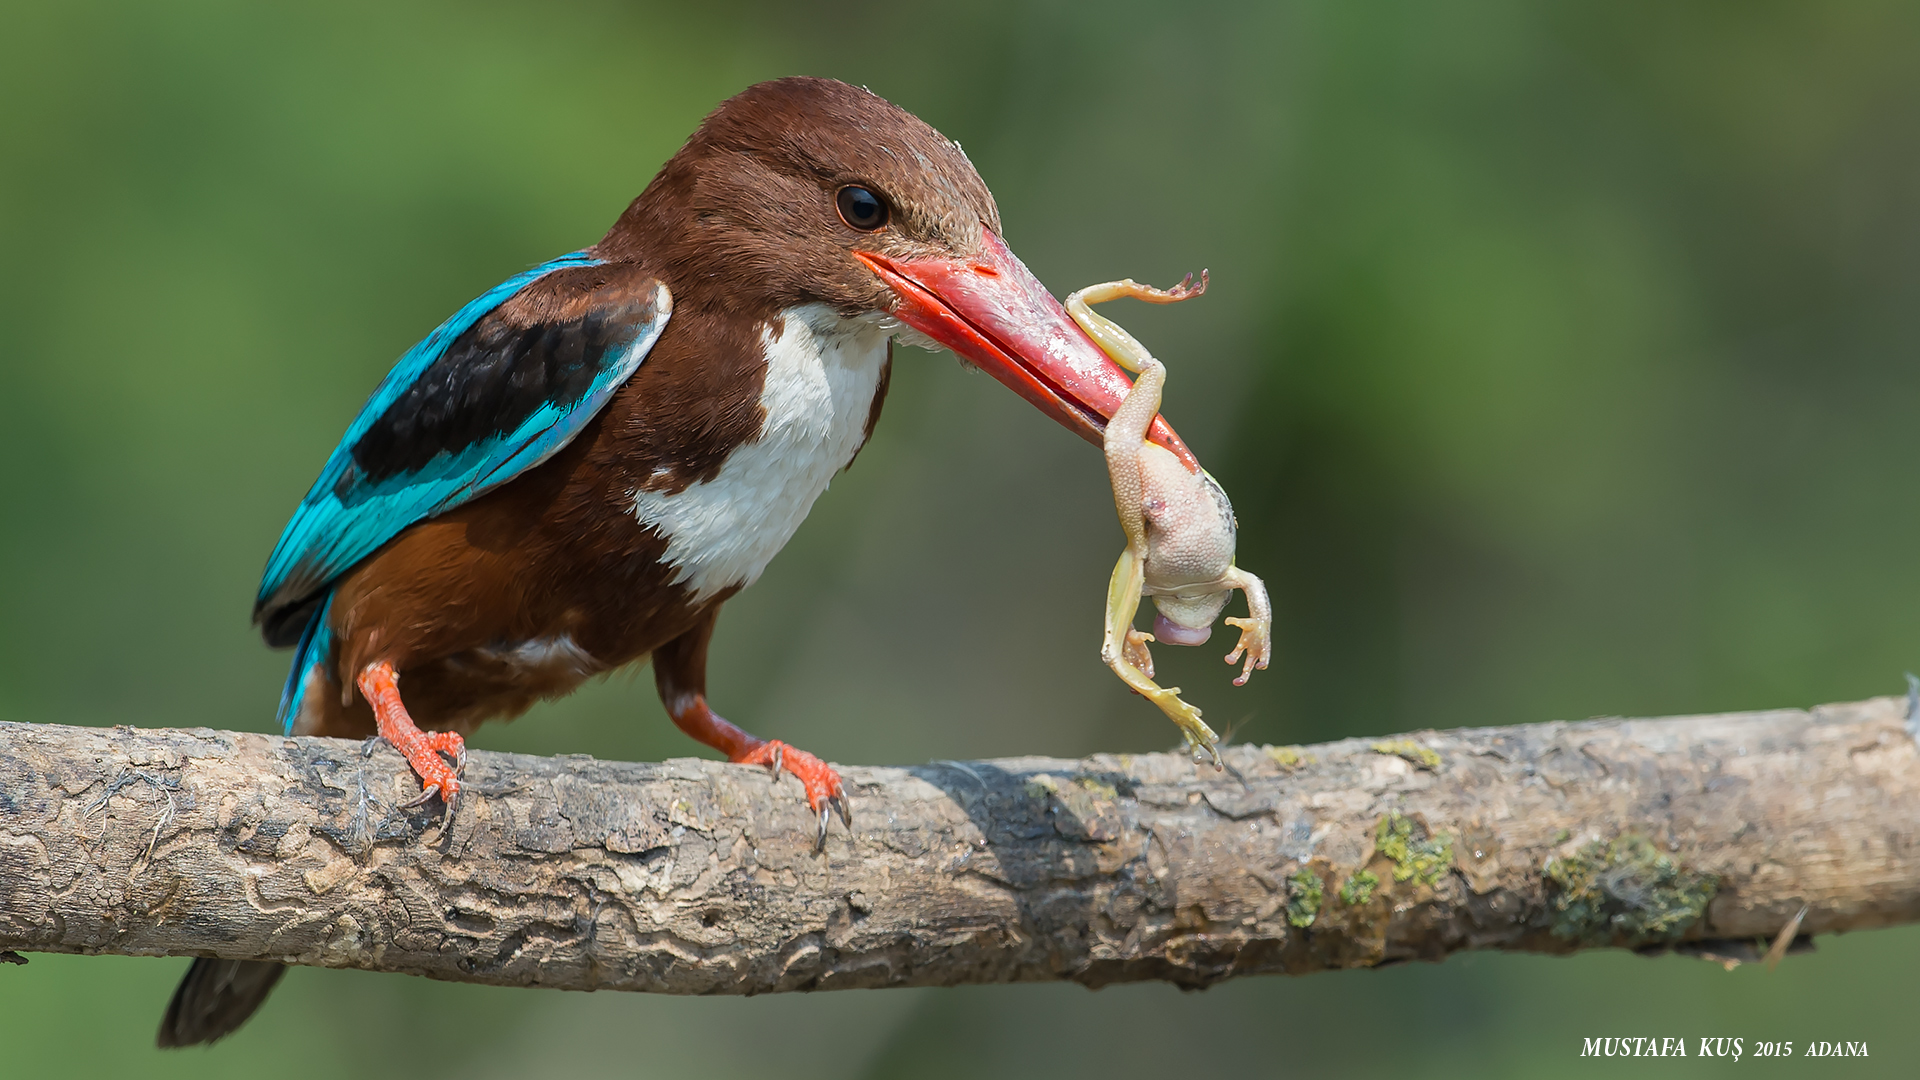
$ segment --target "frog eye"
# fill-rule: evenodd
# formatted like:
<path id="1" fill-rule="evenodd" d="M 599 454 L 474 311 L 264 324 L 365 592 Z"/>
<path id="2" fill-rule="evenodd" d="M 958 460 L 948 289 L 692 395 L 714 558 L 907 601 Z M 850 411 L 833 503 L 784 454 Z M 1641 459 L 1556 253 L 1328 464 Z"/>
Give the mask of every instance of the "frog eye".
<path id="1" fill-rule="evenodd" d="M 848 185 L 839 189 L 836 195 L 836 204 L 841 220 L 850 227 L 862 231 L 875 231 L 886 226 L 890 217 L 890 211 L 885 201 L 869 189 L 858 185 Z"/>

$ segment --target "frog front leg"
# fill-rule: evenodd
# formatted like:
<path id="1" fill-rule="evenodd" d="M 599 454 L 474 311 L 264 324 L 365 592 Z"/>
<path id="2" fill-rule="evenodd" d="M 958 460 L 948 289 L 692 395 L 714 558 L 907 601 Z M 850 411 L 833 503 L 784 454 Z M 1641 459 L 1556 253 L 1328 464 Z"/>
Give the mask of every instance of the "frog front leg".
<path id="1" fill-rule="evenodd" d="M 1235 686 L 1244 686 L 1254 669 L 1267 669 L 1271 654 L 1271 604 L 1262 579 L 1235 566 L 1230 568 L 1221 581 L 1229 587 L 1242 589 L 1248 602 L 1249 618 L 1228 617 L 1223 622 L 1240 630 L 1241 635 L 1233 650 L 1224 658 L 1229 665 L 1239 662 L 1244 654 L 1245 662 L 1241 673 L 1233 681 Z"/>

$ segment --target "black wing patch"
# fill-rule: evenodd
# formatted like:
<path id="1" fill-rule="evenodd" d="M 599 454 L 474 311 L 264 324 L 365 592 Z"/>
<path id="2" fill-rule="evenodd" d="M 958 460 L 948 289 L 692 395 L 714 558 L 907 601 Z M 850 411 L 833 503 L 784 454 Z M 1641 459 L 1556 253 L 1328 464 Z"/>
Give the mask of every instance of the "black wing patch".
<path id="1" fill-rule="evenodd" d="M 644 297 L 610 309 L 594 308 L 569 321 L 518 326 L 496 311 L 461 335 L 352 445 L 350 452 L 356 468 L 341 477 L 341 483 L 376 484 L 389 478 L 420 471 L 442 454 L 452 455 L 478 443 L 511 432 L 542 408 L 579 401 L 603 372 L 608 351 L 629 346 L 656 314 Z"/>

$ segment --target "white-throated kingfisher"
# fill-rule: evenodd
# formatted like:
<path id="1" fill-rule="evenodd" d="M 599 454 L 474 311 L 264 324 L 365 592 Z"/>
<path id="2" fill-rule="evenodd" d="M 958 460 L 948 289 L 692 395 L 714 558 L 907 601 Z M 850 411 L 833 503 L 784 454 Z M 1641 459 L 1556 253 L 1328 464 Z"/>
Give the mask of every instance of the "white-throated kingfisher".
<path id="1" fill-rule="evenodd" d="M 456 802 L 464 733 L 651 656 L 661 699 L 676 726 L 732 760 L 795 775 L 825 834 L 830 806 L 851 822 L 839 775 L 813 754 L 742 731 L 709 708 L 704 668 L 719 606 L 757 578 L 873 430 L 889 384 L 892 339 L 955 351 L 1094 444 L 1131 383 L 1003 243 L 995 201 L 961 148 L 909 113 L 862 89 L 825 79 L 787 78 L 750 87 L 714 111 L 595 245 L 517 274 L 462 308 L 404 355 L 354 420 L 280 537 L 260 585 L 253 616 L 270 645 L 296 650 L 279 712 L 290 734 L 385 738 L 405 754 L 428 797 Z M 158 1037 L 164 1047 L 209 1042 L 233 1030 L 262 1002 L 283 969 L 269 962 L 198 959 L 176 993 Z M 1158 418 L 1150 435 L 1197 471 L 1191 454 Z"/>

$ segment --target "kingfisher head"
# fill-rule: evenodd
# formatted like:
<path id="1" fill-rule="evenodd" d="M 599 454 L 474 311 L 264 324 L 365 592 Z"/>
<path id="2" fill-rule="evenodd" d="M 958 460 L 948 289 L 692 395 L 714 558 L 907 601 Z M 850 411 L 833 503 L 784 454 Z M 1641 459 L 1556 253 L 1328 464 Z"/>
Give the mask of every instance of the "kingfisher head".
<path id="1" fill-rule="evenodd" d="M 865 89 L 826 79 L 794 77 L 756 84 L 715 109 L 594 250 L 603 257 L 642 260 L 670 286 L 678 308 L 765 315 L 807 303 L 824 303 L 847 318 L 874 322 L 910 344 L 947 349 L 996 378 L 1065 427 L 1098 444 L 1106 422 L 1132 385 L 1124 372 L 1099 349 L 1005 243 L 995 199 L 960 146 L 918 118 Z M 1164 420 L 1156 418 L 1150 436 L 1197 470 L 1192 454 Z"/>

